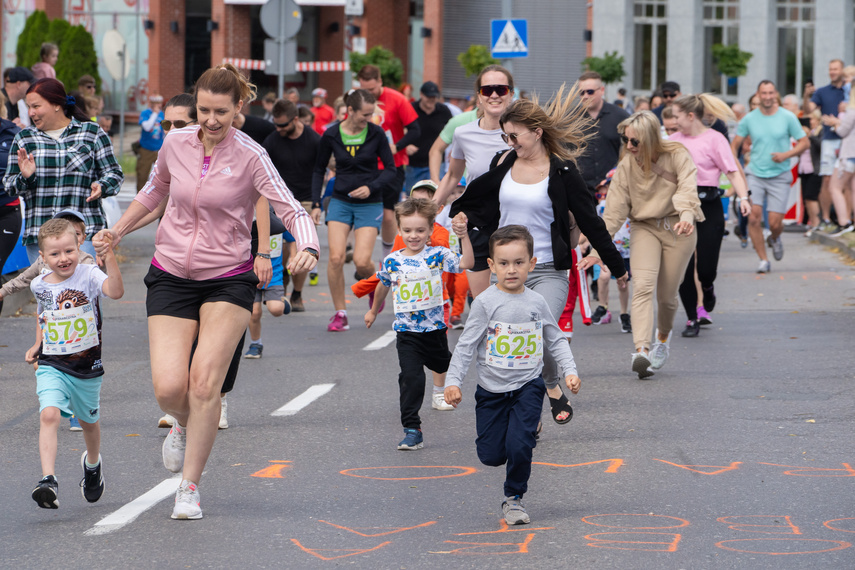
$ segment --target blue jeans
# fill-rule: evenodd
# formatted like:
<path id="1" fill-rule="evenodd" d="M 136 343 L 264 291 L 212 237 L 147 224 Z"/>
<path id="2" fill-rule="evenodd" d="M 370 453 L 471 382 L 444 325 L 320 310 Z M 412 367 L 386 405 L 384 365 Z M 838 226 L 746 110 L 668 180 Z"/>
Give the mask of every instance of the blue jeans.
<path id="1" fill-rule="evenodd" d="M 429 167 L 416 167 L 409 165 L 406 168 L 405 184 L 404 189 L 408 196 L 412 188 L 419 181 L 430 178 L 430 171 Z"/>
<path id="2" fill-rule="evenodd" d="M 492 393 L 479 386 L 475 390 L 476 410 L 476 427 L 477 433 L 476 448 L 479 459 L 484 465 L 497 466 L 507 463 L 504 493 L 506 497 L 523 496 L 527 489 L 527 484 L 530 477 L 533 450 L 536 446 L 535 436 L 540 417 L 545 391 L 543 378 L 539 376 L 516 390 L 504 393 Z"/>

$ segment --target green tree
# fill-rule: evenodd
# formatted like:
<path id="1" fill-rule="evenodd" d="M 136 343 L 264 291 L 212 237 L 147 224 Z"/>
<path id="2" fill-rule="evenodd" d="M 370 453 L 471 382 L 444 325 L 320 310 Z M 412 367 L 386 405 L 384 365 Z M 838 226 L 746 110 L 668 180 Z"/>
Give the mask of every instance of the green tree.
<path id="1" fill-rule="evenodd" d="M 23 30 L 18 39 L 16 47 L 17 58 L 16 65 L 29 68 L 36 63 L 40 61 L 40 54 L 41 44 L 47 40 L 47 34 L 49 26 L 49 21 L 45 12 L 40 10 L 35 10 L 27 19 Z"/>
<path id="2" fill-rule="evenodd" d="M 463 68 L 467 77 L 479 74 L 484 67 L 501 63 L 498 59 L 492 57 L 491 53 L 488 47 L 483 45 L 470 45 L 467 51 L 461 53 L 457 56 L 457 60 Z"/>
<path id="3" fill-rule="evenodd" d="M 92 35 L 81 25 L 69 27 L 59 44 L 60 55 L 56 67 L 57 79 L 65 84 L 67 92 L 76 89 L 78 79 L 85 74 L 89 74 L 95 79 L 96 89 L 100 91 L 101 80 L 98 71 L 98 60 Z"/>
<path id="4" fill-rule="evenodd" d="M 373 47 L 365 54 L 360 54 L 353 51 L 350 55 L 350 67 L 352 72 L 356 74 L 366 65 L 371 64 L 377 66 L 380 70 L 382 81 L 385 86 L 396 88 L 400 85 L 403 79 L 403 65 L 400 59 L 395 56 L 393 52 L 378 45 Z"/>
<path id="5" fill-rule="evenodd" d="M 587 70 L 597 72 L 601 77 L 604 84 L 618 83 L 625 75 L 624 66 L 624 57 L 618 55 L 617 51 L 612 52 L 606 52 L 603 57 L 589 57 L 583 60 L 582 64 Z"/>
<path id="6" fill-rule="evenodd" d="M 55 19 L 50 21 L 50 23 L 48 27 L 45 41 L 52 43 L 58 46 L 62 41 L 65 35 L 71 27 L 71 24 L 67 21 L 63 19 Z"/>
<path id="7" fill-rule="evenodd" d="M 744 75 L 747 71 L 747 64 L 754 55 L 749 52 L 745 52 L 740 50 L 737 44 L 731 44 L 726 46 L 721 44 L 714 44 L 712 47 L 712 54 L 713 62 L 720 73 L 728 77 L 738 77 Z"/>

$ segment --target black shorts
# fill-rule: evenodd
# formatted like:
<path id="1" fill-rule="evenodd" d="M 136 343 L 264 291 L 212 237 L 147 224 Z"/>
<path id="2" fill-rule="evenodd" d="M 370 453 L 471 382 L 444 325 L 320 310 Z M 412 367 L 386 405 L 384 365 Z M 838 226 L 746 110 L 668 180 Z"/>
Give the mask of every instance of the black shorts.
<path id="1" fill-rule="evenodd" d="M 403 190 L 406 178 L 405 167 L 401 166 L 396 168 L 396 175 L 390 184 L 383 188 L 383 208 L 391 210 L 394 209 L 395 205 L 401 201 L 401 194 Z"/>
<path id="2" fill-rule="evenodd" d="M 235 276 L 198 281 L 185 279 L 174 276 L 152 265 L 144 280 L 147 290 L 146 307 L 148 316 L 162 315 L 199 321 L 199 310 L 204 303 L 225 301 L 243 308 L 251 312 L 259 279 L 252 270 Z"/>
<path id="3" fill-rule="evenodd" d="M 489 269 L 487 260 L 489 256 L 489 244 L 490 234 L 479 229 L 471 229 L 467 232 L 473 249 L 474 257 L 474 265 L 471 271 L 481 271 Z"/>
<path id="4" fill-rule="evenodd" d="M 813 173 L 811 174 L 799 174 L 801 185 L 802 196 L 804 200 L 818 201 L 819 196 L 822 184 L 822 177 Z"/>

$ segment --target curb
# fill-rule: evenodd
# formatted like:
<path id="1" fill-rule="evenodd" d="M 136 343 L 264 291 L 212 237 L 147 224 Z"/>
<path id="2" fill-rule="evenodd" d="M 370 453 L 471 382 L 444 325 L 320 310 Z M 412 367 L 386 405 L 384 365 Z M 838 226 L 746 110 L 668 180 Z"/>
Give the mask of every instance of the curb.
<path id="1" fill-rule="evenodd" d="M 829 236 L 817 231 L 813 233 L 810 238 L 810 242 L 819 243 L 826 246 L 838 248 L 840 252 L 848 256 L 851 260 L 855 261 L 855 248 L 851 247 L 846 243 L 841 240 Z"/>

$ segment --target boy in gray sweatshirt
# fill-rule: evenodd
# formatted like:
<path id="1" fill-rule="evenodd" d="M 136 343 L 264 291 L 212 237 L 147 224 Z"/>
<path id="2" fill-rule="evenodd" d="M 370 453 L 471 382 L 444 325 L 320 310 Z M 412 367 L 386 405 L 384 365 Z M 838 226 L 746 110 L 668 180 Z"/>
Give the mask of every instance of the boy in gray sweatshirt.
<path id="1" fill-rule="evenodd" d="M 525 287 L 525 280 L 537 261 L 533 256 L 533 238 L 524 226 L 514 225 L 498 229 L 490 238 L 488 263 L 499 282 L 479 295 L 472 304 L 469 319 L 453 353 L 446 379 L 444 395 L 445 401 L 456 407 L 462 399 L 460 387 L 474 355 L 478 364 L 478 385 L 475 392 L 476 408 L 477 451 L 480 461 L 486 465 L 497 466 L 507 463 L 502 508 L 505 520 L 509 525 L 528 524 L 530 518 L 521 502 L 531 473 L 532 454 L 545 391 L 542 375 L 544 345 L 555 358 L 572 393 L 578 393 L 580 385 L 571 351 L 544 298 L 539 294 Z"/>

